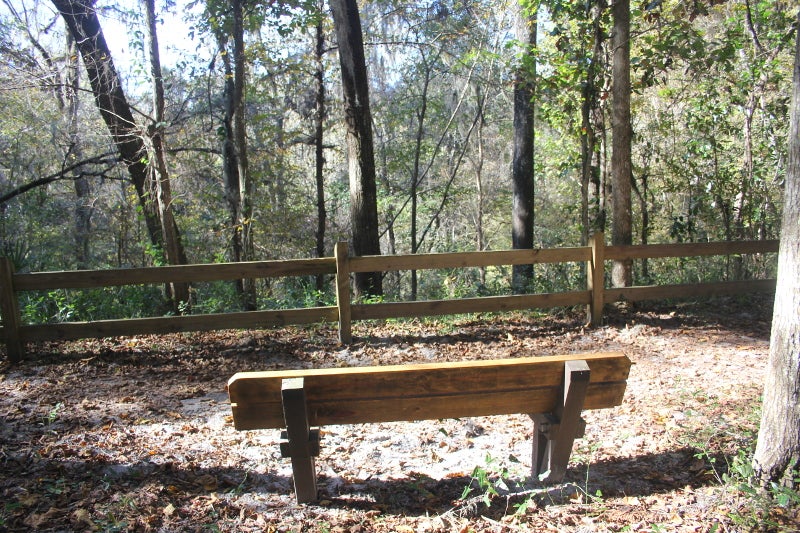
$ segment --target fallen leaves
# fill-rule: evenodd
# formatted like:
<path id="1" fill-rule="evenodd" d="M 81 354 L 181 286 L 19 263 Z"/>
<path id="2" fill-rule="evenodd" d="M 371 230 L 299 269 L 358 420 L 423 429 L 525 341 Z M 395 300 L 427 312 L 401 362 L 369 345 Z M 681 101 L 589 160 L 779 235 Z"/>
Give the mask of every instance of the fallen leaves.
<path id="1" fill-rule="evenodd" d="M 641 312 L 634 322 L 581 331 L 581 318 L 466 319 L 455 322 L 420 321 L 356 324 L 356 343 L 348 348 L 338 345 L 335 332 L 323 326 L 240 333 L 232 332 L 42 344 L 43 361 L 5 370 L 0 381 L 0 458 L 2 465 L 0 523 L 14 530 L 160 530 L 217 529 L 231 531 L 329 530 L 343 533 L 457 531 L 564 531 L 644 530 L 657 523 L 672 531 L 691 531 L 725 517 L 715 500 L 719 491 L 707 474 L 711 465 L 695 452 L 701 443 L 714 447 L 709 452 L 729 453 L 747 423 L 742 409 L 758 396 L 768 331 L 748 338 L 724 326 L 684 325 L 676 314 Z M 294 503 L 290 465 L 278 455 L 276 436 L 270 432 L 235 432 L 224 394 L 226 378 L 239 370 L 476 359 L 623 348 L 635 362 L 623 407 L 588 415 L 587 438 L 578 441 L 567 483 L 548 492 L 518 516 L 512 513 L 520 501 L 499 496 L 460 517 L 453 512 L 474 467 L 483 465 L 489 452 L 524 481 L 529 469 L 531 421 L 525 416 L 326 428 L 320 464 L 322 499 L 317 506 Z M 52 424 L 43 424 L 43 417 L 58 403 L 64 404 Z"/>

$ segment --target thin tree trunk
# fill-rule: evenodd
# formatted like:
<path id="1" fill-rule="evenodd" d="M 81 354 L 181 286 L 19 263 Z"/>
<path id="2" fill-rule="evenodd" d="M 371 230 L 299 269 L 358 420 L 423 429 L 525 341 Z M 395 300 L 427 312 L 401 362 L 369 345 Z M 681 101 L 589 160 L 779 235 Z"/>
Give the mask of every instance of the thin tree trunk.
<path id="1" fill-rule="evenodd" d="M 242 250 L 242 260 L 247 261 L 254 260 L 253 212 L 253 184 L 250 174 L 248 156 L 245 109 L 246 90 L 245 86 L 246 64 L 244 37 L 244 17 L 242 0 L 232 0 L 231 5 L 233 12 L 234 70 L 234 102 L 233 125 L 234 142 L 237 158 L 238 173 L 240 182 L 241 206 L 241 218 L 239 222 L 241 228 Z M 255 280 L 246 278 L 243 282 L 243 306 L 245 310 L 255 310 L 257 306 Z"/>
<path id="2" fill-rule="evenodd" d="M 800 467 L 800 315 L 798 311 L 800 307 L 800 32 L 796 37 L 792 108 L 790 116 L 789 153 L 786 179 L 784 209 L 781 232 L 777 282 L 770 346 L 770 352 L 765 381 L 761 423 L 753 462 L 756 474 L 766 488 L 773 482 L 796 488 L 797 472 Z M 796 19 L 800 25 L 800 10 Z"/>
<path id="3" fill-rule="evenodd" d="M 67 153 L 68 160 L 81 160 L 82 152 L 78 126 L 79 118 L 79 100 L 80 78 L 78 62 L 78 52 L 75 40 L 72 35 L 67 33 L 67 47 L 66 72 L 64 90 L 65 97 L 64 102 L 66 106 L 65 111 L 68 122 L 68 132 L 70 145 Z M 74 233 L 75 239 L 76 269 L 81 270 L 89 268 L 91 221 L 93 211 L 90 198 L 91 194 L 91 186 L 88 179 L 80 174 L 74 181 L 74 187 L 76 195 L 75 220 Z"/>
<path id="4" fill-rule="evenodd" d="M 417 129 L 415 137 L 415 145 L 411 172 L 410 189 L 411 211 L 411 253 L 415 254 L 419 252 L 418 231 L 418 190 L 422 180 L 420 165 L 422 145 L 425 134 L 425 124 L 428 101 L 428 91 L 431 75 L 431 69 L 423 49 L 421 52 L 424 71 L 423 85 L 420 97 L 420 106 L 416 113 L 417 123 Z M 411 301 L 417 300 L 418 292 L 418 275 L 417 270 L 411 270 Z"/>
<path id="5" fill-rule="evenodd" d="M 187 264 L 187 259 L 181 241 L 176 222 L 173 215 L 171 185 L 166 162 L 164 142 L 165 107 L 163 79 L 161 67 L 156 25 L 155 0 L 145 0 L 146 15 L 148 32 L 148 47 L 153 87 L 153 122 L 147 130 L 150 141 L 150 168 L 153 174 L 151 180 L 155 190 L 155 198 L 161 223 L 164 252 L 168 264 Z M 174 310 L 179 313 L 190 302 L 189 284 L 185 283 L 170 283 L 168 287 Z"/>
<path id="6" fill-rule="evenodd" d="M 325 104 L 324 65 L 323 61 L 324 47 L 324 35 L 321 17 L 316 26 L 315 45 L 315 58 L 316 68 L 315 73 L 316 105 L 314 118 L 315 130 L 314 140 L 315 144 L 315 172 L 317 219 L 317 229 L 315 234 L 316 242 L 316 251 L 317 257 L 325 257 L 325 235 L 327 215 L 325 200 L 324 173 L 324 146 L 323 142 L 324 130 Z M 316 277 L 316 290 L 321 293 L 325 288 L 325 276 L 319 273 Z"/>
<path id="7" fill-rule="evenodd" d="M 485 205 L 484 180 L 483 171 L 485 163 L 484 142 L 484 128 L 486 123 L 484 110 L 485 108 L 486 94 L 481 92 L 480 85 L 476 85 L 476 103 L 478 112 L 477 135 L 477 160 L 474 165 L 476 188 L 476 251 L 483 251 L 486 245 L 484 231 L 484 215 Z M 481 290 L 485 289 L 486 283 L 486 267 L 479 267 L 479 279 Z"/>
<path id="8" fill-rule="evenodd" d="M 598 66 L 602 60 L 604 36 L 601 23 L 602 6 L 589 3 L 590 9 L 586 16 L 593 13 L 593 47 L 586 73 L 586 80 L 582 89 L 581 122 L 581 224 L 581 244 L 586 245 L 589 241 L 589 236 L 597 231 L 604 231 L 604 222 L 600 181 L 601 165 L 597 136 L 598 126 L 597 116 L 602 117 L 603 110 L 599 108 L 600 104 L 598 85 Z"/>
<path id="9" fill-rule="evenodd" d="M 225 190 L 225 199 L 228 207 L 230 228 L 230 258 L 232 262 L 242 262 L 243 256 L 241 221 L 241 198 L 239 170 L 234 142 L 233 123 L 234 107 L 234 80 L 233 69 L 227 47 L 227 36 L 220 32 L 216 34 L 219 53 L 223 63 L 224 88 L 223 93 L 222 144 L 222 171 Z M 244 285 L 242 279 L 237 279 L 235 282 L 236 292 L 242 302 L 244 298 Z"/>
<path id="10" fill-rule="evenodd" d="M 336 30 L 339 55 L 341 65 L 349 167 L 351 219 L 353 240 L 353 250 L 356 255 L 380 255 L 377 208 L 376 173 L 367 74 L 360 18 L 356 0 L 331 0 L 330 5 Z M 355 296 L 373 296 L 382 294 L 381 272 L 355 274 Z"/>
<path id="11" fill-rule="evenodd" d="M 639 206 L 642 218 L 640 238 L 640 244 L 644 245 L 648 245 L 650 227 L 649 226 L 649 209 L 647 201 L 648 189 L 648 176 L 646 172 L 643 172 L 641 178 L 641 190 L 636 183 L 635 178 L 632 178 L 632 187 L 639 201 Z M 642 259 L 642 279 L 645 283 L 649 283 L 650 277 L 648 260 L 646 257 Z"/>
<path id="12" fill-rule="evenodd" d="M 614 23 L 612 42 L 613 49 L 612 90 L 613 95 L 612 150 L 612 188 L 613 202 L 612 245 L 632 245 L 631 196 L 631 151 L 632 133 L 630 107 L 630 0 L 615 0 L 612 7 Z M 615 287 L 627 287 L 632 285 L 632 260 L 613 261 L 612 282 Z"/>

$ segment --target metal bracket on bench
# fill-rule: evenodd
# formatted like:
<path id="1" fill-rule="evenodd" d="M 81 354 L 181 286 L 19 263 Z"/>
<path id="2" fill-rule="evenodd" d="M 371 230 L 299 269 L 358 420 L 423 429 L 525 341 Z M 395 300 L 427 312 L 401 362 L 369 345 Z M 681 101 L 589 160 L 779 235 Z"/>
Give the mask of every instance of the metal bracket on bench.
<path id="1" fill-rule="evenodd" d="M 289 378 L 283 380 L 281 392 L 286 431 L 282 433 L 282 438 L 286 438 L 286 442 L 281 442 L 280 447 L 282 456 L 291 458 L 295 490 L 298 503 L 314 502 L 317 498 L 316 475 L 314 457 L 319 454 L 319 430 L 310 428 L 307 407 L 306 397 L 303 378 Z"/>
<path id="2" fill-rule="evenodd" d="M 566 361 L 564 371 L 563 402 L 559 402 L 553 413 L 531 415 L 534 422 L 532 465 L 532 475 L 545 483 L 556 483 L 561 481 L 565 475 L 574 440 L 583 436 L 585 429 L 585 421 L 581 418 L 581 414 L 590 378 L 590 370 L 585 360 Z"/>

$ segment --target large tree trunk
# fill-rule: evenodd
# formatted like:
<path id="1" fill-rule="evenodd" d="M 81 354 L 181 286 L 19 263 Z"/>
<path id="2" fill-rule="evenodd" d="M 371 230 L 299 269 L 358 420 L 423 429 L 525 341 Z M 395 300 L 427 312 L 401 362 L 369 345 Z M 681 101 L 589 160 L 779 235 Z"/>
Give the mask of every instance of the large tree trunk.
<path id="1" fill-rule="evenodd" d="M 612 41 L 613 53 L 612 84 L 613 101 L 612 142 L 612 196 L 613 202 L 612 245 L 632 245 L 631 184 L 632 177 L 631 160 L 631 151 L 632 133 L 630 103 L 631 84 L 630 79 L 630 0 L 615 0 L 612 7 L 614 25 Z M 632 285 L 632 260 L 613 261 L 612 272 L 612 282 L 615 287 L 627 287 Z"/>
<path id="2" fill-rule="evenodd" d="M 800 315 L 798 311 L 800 307 L 800 32 L 796 37 L 792 108 L 790 122 L 789 152 L 778 264 L 778 275 L 771 336 L 769 361 L 766 374 L 761 422 L 754 459 L 755 472 L 765 487 L 773 482 L 791 486 L 796 485 L 796 474 L 800 466 Z M 800 10 L 797 19 L 800 24 Z"/>
<path id="3" fill-rule="evenodd" d="M 122 90 L 122 84 L 113 62 L 111 54 L 103 34 L 92 0 L 52 0 L 53 4 L 63 17 L 69 31 L 74 38 L 83 59 L 98 109 L 108 129 L 122 161 L 126 167 L 133 183 L 141 206 L 150 240 L 156 249 L 163 250 L 164 246 L 161 223 L 157 207 L 150 199 L 150 192 L 148 184 L 148 169 L 145 161 L 146 149 L 143 139 L 143 131 L 134 121 L 131 109 Z"/>
<path id="4" fill-rule="evenodd" d="M 367 74 L 360 19 L 356 0 L 331 0 L 330 4 L 336 31 L 341 66 L 348 151 L 353 249 L 356 255 L 380 255 L 377 208 L 376 174 Z M 382 281 L 380 272 L 370 273 L 356 273 L 355 278 L 355 296 L 382 295 Z"/>
<path id="5" fill-rule="evenodd" d="M 524 7 L 520 4 L 516 4 L 515 28 L 516 40 L 523 46 L 521 62 L 515 74 L 514 88 L 513 151 L 512 174 L 512 249 L 532 249 L 534 245 L 534 177 L 534 96 L 536 68 L 531 49 L 536 46 L 537 32 L 537 14 L 534 7 Z M 524 293 L 533 281 L 533 265 L 513 265 L 512 288 L 515 293 Z"/>

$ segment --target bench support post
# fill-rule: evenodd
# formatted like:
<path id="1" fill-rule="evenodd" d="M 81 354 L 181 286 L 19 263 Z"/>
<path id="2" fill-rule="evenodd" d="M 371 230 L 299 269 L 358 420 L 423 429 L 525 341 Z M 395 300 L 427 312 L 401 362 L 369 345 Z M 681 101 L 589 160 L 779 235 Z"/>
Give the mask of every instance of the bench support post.
<path id="1" fill-rule="evenodd" d="M 545 483 L 556 483 L 561 481 L 565 475 L 574 440 L 582 436 L 585 429 L 585 422 L 580 418 L 590 378 L 590 370 L 585 360 L 565 362 L 563 393 L 563 402 L 559 403 L 553 413 L 532 415 L 534 425 L 532 463 L 532 475 Z"/>
<path id="2" fill-rule="evenodd" d="M 298 503 L 305 503 L 317 500 L 316 474 L 314 457 L 319 454 L 319 431 L 309 427 L 306 397 L 303 378 L 283 379 L 281 392 L 286 429 L 285 436 L 288 440 L 281 443 L 281 450 L 282 456 L 291 458 L 295 490 Z"/>

